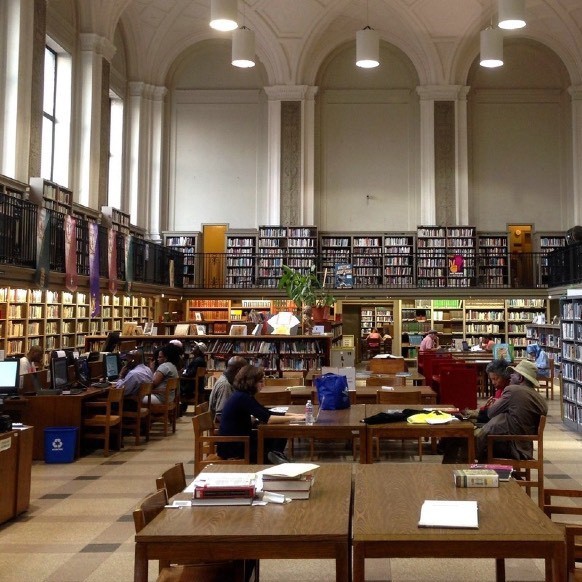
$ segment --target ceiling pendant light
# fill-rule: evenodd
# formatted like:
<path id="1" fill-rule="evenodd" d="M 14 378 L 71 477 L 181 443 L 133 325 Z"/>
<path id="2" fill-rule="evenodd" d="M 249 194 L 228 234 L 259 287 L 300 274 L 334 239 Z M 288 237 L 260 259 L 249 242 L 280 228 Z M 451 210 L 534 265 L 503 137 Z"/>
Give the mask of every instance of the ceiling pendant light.
<path id="1" fill-rule="evenodd" d="M 213 29 L 221 31 L 230 31 L 236 29 L 238 25 L 237 19 L 238 13 L 237 4 L 237 0 L 211 0 L 211 16 L 210 25 Z"/>
<path id="2" fill-rule="evenodd" d="M 367 25 L 365 28 L 356 33 L 356 65 L 363 68 L 373 68 L 379 66 L 379 36 L 377 32 Z"/>
<path id="3" fill-rule="evenodd" d="M 255 33 L 249 29 L 245 25 L 233 31 L 232 46 L 232 65 L 242 68 L 255 67 Z"/>
<path id="4" fill-rule="evenodd" d="M 525 0 L 498 0 L 498 26 L 503 29 L 518 29 L 526 26 L 525 15 Z"/>
<path id="5" fill-rule="evenodd" d="M 480 32 L 480 65 L 484 67 L 491 68 L 499 67 L 503 65 L 503 36 L 501 30 L 490 26 Z"/>

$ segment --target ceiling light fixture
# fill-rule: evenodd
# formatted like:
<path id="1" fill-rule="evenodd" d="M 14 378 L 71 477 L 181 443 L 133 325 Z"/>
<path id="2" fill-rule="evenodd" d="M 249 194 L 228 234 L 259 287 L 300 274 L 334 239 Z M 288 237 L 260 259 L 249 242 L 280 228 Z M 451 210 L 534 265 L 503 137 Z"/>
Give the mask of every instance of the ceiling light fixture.
<path id="1" fill-rule="evenodd" d="M 367 24 L 364 28 L 356 33 L 356 65 L 362 68 L 373 68 L 379 65 L 379 34 Z M 369 23 L 369 2 L 367 0 L 366 5 L 366 23 Z"/>
<path id="2" fill-rule="evenodd" d="M 509 30 L 522 28 L 526 26 L 525 15 L 525 0 L 498 0 L 498 19 L 500 28 Z"/>
<path id="3" fill-rule="evenodd" d="M 221 31 L 230 31 L 236 29 L 238 26 L 237 18 L 238 14 L 237 4 L 237 0 L 211 0 L 211 16 L 210 25 L 213 29 Z"/>
<path id="4" fill-rule="evenodd" d="M 490 26 L 480 32 L 480 65 L 489 68 L 495 68 L 503 65 L 503 36 L 501 30 Z"/>
<path id="5" fill-rule="evenodd" d="M 244 26 L 233 31 L 232 46 L 232 65 L 241 68 L 249 68 L 255 66 L 255 35 L 253 31 Z"/>

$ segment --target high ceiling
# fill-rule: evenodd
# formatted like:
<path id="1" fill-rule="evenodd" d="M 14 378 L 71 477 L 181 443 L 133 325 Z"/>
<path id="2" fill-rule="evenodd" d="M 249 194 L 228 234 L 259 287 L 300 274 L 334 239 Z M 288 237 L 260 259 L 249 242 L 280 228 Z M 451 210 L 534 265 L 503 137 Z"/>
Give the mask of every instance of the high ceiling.
<path id="1" fill-rule="evenodd" d="M 383 42 L 393 44 L 409 56 L 417 69 L 422 84 L 461 84 L 465 82 L 467 73 L 479 50 L 479 31 L 497 18 L 497 0 L 239 0 L 239 13 L 244 15 L 244 23 L 256 33 L 258 58 L 265 67 L 271 85 L 300 84 L 314 84 L 319 67 L 333 51 L 354 41 L 356 31 L 368 23 L 379 32 Z M 133 78 L 162 85 L 172 64 L 181 53 L 199 42 L 213 38 L 228 37 L 229 33 L 218 33 L 209 28 L 210 0 L 73 0 L 48 0 L 48 11 L 75 2 L 78 10 L 77 20 L 83 32 L 95 32 L 113 40 L 116 28 L 121 23 L 127 51 L 128 74 Z M 582 0 L 526 0 L 528 27 L 508 35 L 536 40 L 552 49 L 565 64 L 574 85 L 582 83 Z"/>

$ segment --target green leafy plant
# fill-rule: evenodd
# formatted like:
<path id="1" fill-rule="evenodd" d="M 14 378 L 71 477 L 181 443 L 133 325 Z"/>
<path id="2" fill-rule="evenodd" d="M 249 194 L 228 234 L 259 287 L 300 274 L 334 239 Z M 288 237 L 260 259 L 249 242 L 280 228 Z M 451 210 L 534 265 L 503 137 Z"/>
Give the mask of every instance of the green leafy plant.
<path id="1" fill-rule="evenodd" d="M 303 273 L 287 266 L 283 265 L 283 274 L 278 284 L 278 288 L 284 290 L 289 298 L 293 301 L 300 310 L 305 306 L 319 307 L 332 306 L 335 302 L 335 297 L 325 289 L 323 287 L 317 277 L 315 265 L 312 265 L 307 273 Z"/>

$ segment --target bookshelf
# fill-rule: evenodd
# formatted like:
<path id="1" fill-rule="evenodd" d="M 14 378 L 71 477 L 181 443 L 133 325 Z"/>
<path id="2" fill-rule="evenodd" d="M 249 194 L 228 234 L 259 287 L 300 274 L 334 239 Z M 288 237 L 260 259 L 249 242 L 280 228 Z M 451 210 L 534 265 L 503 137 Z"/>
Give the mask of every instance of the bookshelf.
<path id="1" fill-rule="evenodd" d="M 382 286 L 383 280 L 383 239 L 382 235 L 373 236 L 363 235 L 357 235 L 353 236 L 352 257 L 354 286 L 374 287 L 378 287 Z"/>
<path id="2" fill-rule="evenodd" d="M 526 357 L 525 349 L 528 343 L 527 338 L 527 326 L 533 323 L 534 316 L 544 316 L 547 320 L 547 301 L 543 299 L 508 299 L 506 302 L 506 324 L 507 342 L 513 344 L 515 348 L 515 357 L 520 358 Z"/>
<path id="3" fill-rule="evenodd" d="M 187 321 L 193 323 L 200 325 L 204 325 L 207 334 L 226 334 L 229 330 L 230 314 L 231 304 L 230 300 L 216 299 L 195 299 L 187 301 Z"/>
<path id="4" fill-rule="evenodd" d="M 547 353 L 549 358 L 554 360 L 554 365 L 558 370 L 561 365 L 561 347 L 560 324 L 532 324 L 526 325 L 526 337 L 528 344 L 533 343 L 538 343 Z"/>
<path id="5" fill-rule="evenodd" d="M 439 332 L 440 336 L 440 345 L 452 345 L 454 339 L 463 339 L 465 331 L 464 324 L 463 299 L 432 299 L 432 328 Z"/>
<path id="6" fill-rule="evenodd" d="M 477 269 L 477 282 L 479 287 L 509 287 L 508 235 L 504 233 L 482 233 L 477 236 L 479 258 Z"/>
<path id="7" fill-rule="evenodd" d="M 291 227 L 287 228 L 287 255 L 285 261 L 286 265 L 298 271 L 302 274 L 308 274 L 311 267 L 316 261 L 317 257 L 318 243 L 318 236 L 317 227 L 313 226 Z"/>
<path id="8" fill-rule="evenodd" d="M 267 374 L 277 376 L 286 371 L 310 371 L 319 369 L 323 366 L 329 365 L 332 340 L 332 333 L 324 336 L 259 336 L 247 335 L 243 336 L 213 335 L 181 336 L 186 353 L 190 351 L 192 342 L 201 340 L 207 344 L 207 369 L 217 371 L 225 370 L 227 360 L 234 355 L 242 355 L 252 364 L 264 367 Z M 134 339 L 139 346 L 143 346 L 145 355 L 151 355 L 154 349 L 170 340 L 171 336 L 133 336 L 120 339 Z M 102 348 L 105 335 L 87 337 L 85 345 L 86 351 L 97 351 Z"/>
<path id="9" fill-rule="evenodd" d="M 260 287 L 277 288 L 279 280 L 282 275 L 282 267 L 287 246 L 287 231 L 286 227 L 278 226 L 260 226 L 258 236 L 257 269 L 257 282 Z"/>
<path id="10" fill-rule="evenodd" d="M 30 197 L 32 201 L 50 210 L 64 214 L 70 214 L 72 210 L 73 198 L 73 194 L 71 190 L 48 180 L 38 177 L 34 177 L 30 179 Z"/>
<path id="11" fill-rule="evenodd" d="M 487 334 L 493 335 L 495 343 L 505 343 L 506 333 L 505 325 L 506 313 L 504 300 L 486 299 L 471 299 L 465 301 L 464 311 L 465 325 L 465 338 L 471 346 L 479 343 L 479 338 Z"/>
<path id="12" fill-rule="evenodd" d="M 408 233 L 393 233 L 384 235 L 384 245 L 383 249 L 384 257 L 384 284 L 388 286 L 402 288 L 413 287 L 415 284 L 415 238 L 414 234 Z"/>
<path id="13" fill-rule="evenodd" d="M 360 334 L 362 338 L 366 338 L 371 331 L 374 326 L 375 328 L 375 314 L 374 307 L 370 306 L 366 306 L 360 308 Z"/>
<path id="14" fill-rule="evenodd" d="M 443 227 L 431 226 L 419 226 L 417 230 L 417 286 L 421 288 L 435 288 L 446 287 L 447 283 L 447 273 L 448 269 L 446 251 L 447 240 L 446 235 L 446 229 Z"/>
<path id="15" fill-rule="evenodd" d="M 256 231 L 252 230 L 246 231 L 228 231 L 226 237 L 226 246 L 227 250 L 226 263 L 225 287 L 230 288 L 241 288 L 254 287 L 256 280 L 256 268 L 257 236 Z"/>
<path id="16" fill-rule="evenodd" d="M 113 229 L 122 234 L 126 235 L 130 234 L 130 215 L 115 208 L 110 206 L 102 206 L 101 209 L 103 219 L 102 223 L 106 226 Z"/>
<path id="17" fill-rule="evenodd" d="M 320 250 L 322 262 L 322 268 L 334 273 L 335 264 L 350 264 L 352 255 L 351 246 L 352 237 L 348 235 L 320 235 Z"/>
<path id="18" fill-rule="evenodd" d="M 429 299 L 404 299 L 400 301 L 400 318 L 402 338 L 401 347 L 401 354 L 409 365 L 416 365 L 416 359 L 418 355 L 418 347 L 423 335 L 431 329 L 432 323 L 432 301 Z"/>
<path id="19" fill-rule="evenodd" d="M 547 286 L 549 279 L 549 268 L 547 255 L 553 251 L 566 245 L 565 234 L 560 232 L 552 233 L 545 233 L 536 233 L 535 240 L 536 250 L 541 253 L 540 262 L 540 270 L 538 282 L 538 285 Z"/>
<path id="20" fill-rule="evenodd" d="M 0 175 L 0 193 L 20 200 L 25 200 L 29 198 L 30 192 L 30 185 L 16 180 L 4 175 Z"/>
<path id="21" fill-rule="evenodd" d="M 183 254 L 183 269 L 181 275 L 182 276 L 183 288 L 193 288 L 197 287 L 198 261 L 197 251 L 200 232 L 192 232 L 188 233 L 182 232 L 162 232 L 164 245 L 179 251 Z"/>
<path id="22" fill-rule="evenodd" d="M 446 248 L 448 261 L 447 278 L 447 286 L 464 288 L 469 287 L 474 287 L 476 284 L 476 231 L 475 227 L 468 226 L 446 227 Z"/>
<path id="23" fill-rule="evenodd" d="M 562 403 L 562 418 L 565 425 L 572 430 L 582 431 L 582 298 L 562 298 L 560 302 L 561 357 L 562 379 L 561 393 Z"/>

